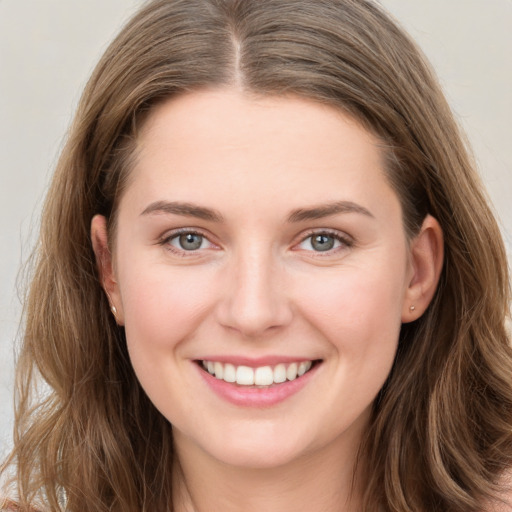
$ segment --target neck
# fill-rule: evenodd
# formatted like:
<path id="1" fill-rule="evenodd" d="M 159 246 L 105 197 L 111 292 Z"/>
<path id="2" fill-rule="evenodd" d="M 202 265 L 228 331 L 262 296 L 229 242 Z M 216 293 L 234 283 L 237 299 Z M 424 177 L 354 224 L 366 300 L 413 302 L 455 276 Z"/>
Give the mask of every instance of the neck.
<path id="1" fill-rule="evenodd" d="M 173 477 L 173 492 L 176 512 L 260 512 L 355 512 L 361 510 L 359 478 L 354 474 L 358 443 L 342 446 L 340 450 L 318 451 L 306 454 L 290 463 L 278 467 L 262 468 L 244 468 L 231 466 L 210 457 L 197 447 L 180 438 L 179 434 L 175 436 L 177 457 L 175 463 Z"/>

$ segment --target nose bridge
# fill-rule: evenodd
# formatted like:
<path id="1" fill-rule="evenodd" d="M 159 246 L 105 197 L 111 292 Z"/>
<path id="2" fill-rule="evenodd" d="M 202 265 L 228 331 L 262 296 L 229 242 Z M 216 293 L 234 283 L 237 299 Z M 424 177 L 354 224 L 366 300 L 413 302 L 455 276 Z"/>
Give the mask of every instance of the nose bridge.
<path id="1" fill-rule="evenodd" d="M 252 243 L 238 250 L 234 255 L 232 264 L 227 272 L 229 281 L 228 291 L 221 307 L 221 323 L 235 329 L 245 336 L 252 336 L 259 335 L 270 329 L 285 325 L 291 320 L 291 312 L 283 285 L 284 270 L 278 258 L 273 252 L 269 244 Z"/>

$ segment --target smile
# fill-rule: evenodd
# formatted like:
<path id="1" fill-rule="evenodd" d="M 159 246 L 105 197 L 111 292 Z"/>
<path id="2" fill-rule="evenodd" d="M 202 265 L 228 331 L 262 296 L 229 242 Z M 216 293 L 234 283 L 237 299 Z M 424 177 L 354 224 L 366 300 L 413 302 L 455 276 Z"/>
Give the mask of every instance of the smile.
<path id="1" fill-rule="evenodd" d="M 308 361 L 294 362 L 287 364 L 280 363 L 274 366 L 263 366 L 254 368 L 242 365 L 238 366 L 228 363 L 224 363 L 216 361 L 210 361 L 202 360 L 202 368 L 217 379 L 229 383 L 235 383 L 240 386 L 260 386 L 264 387 L 276 384 L 281 384 L 287 381 L 292 381 L 302 376 L 312 368 L 314 361 Z"/>

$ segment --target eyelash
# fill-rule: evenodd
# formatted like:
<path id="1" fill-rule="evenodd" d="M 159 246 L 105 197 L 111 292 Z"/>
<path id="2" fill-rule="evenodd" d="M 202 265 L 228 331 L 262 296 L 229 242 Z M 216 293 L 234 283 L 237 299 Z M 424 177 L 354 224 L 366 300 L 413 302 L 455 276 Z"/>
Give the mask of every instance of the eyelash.
<path id="1" fill-rule="evenodd" d="M 336 253 L 341 250 L 351 248 L 354 244 L 354 240 L 347 235 L 343 235 L 339 232 L 327 229 L 322 230 L 313 230 L 308 232 L 301 240 L 298 245 L 302 244 L 309 239 L 315 236 L 321 236 L 323 235 L 334 239 L 335 241 L 340 243 L 340 246 L 335 248 L 329 249 L 325 251 L 307 251 L 314 253 L 316 257 L 327 257 Z"/>
<path id="2" fill-rule="evenodd" d="M 343 235 L 336 231 L 325 229 L 323 230 L 311 230 L 304 236 L 300 240 L 296 247 L 302 244 L 306 241 L 314 236 L 326 236 L 332 238 L 341 244 L 341 247 L 332 248 L 325 251 L 318 251 L 310 250 L 306 251 L 315 254 L 315 257 L 325 257 L 344 249 L 354 246 L 354 240 L 347 235 Z M 196 235 L 201 237 L 206 240 L 211 244 L 215 245 L 209 240 L 208 236 L 199 230 L 187 228 L 180 228 L 165 236 L 159 240 L 158 244 L 175 254 L 182 257 L 187 257 L 196 256 L 201 249 L 190 250 L 180 249 L 173 246 L 170 242 L 182 235 Z"/>
<path id="3" fill-rule="evenodd" d="M 206 240 L 211 244 L 214 244 L 209 240 L 208 236 L 199 230 L 187 228 L 180 228 L 167 235 L 160 239 L 158 243 L 165 248 L 176 255 L 183 257 L 189 257 L 193 256 L 197 254 L 199 250 L 190 250 L 180 249 L 172 246 L 170 242 L 175 239 L 183 235 L 196 235 L 201 237 Z"/>

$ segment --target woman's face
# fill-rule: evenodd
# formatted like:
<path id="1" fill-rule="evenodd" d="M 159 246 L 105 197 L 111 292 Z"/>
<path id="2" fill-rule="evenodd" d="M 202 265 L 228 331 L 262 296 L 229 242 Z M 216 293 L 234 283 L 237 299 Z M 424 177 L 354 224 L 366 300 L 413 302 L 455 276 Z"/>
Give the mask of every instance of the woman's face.
<path id="1" fill-rule="evenodd" d="M 156 108 L 147 121 L 138 140 L 138 158 L 119 209 L 110 293 L 125 331 L 133 368 L 151 401 L 172 424 L 178 449 L 191 450 L 230 464 L 255 467 L 277 466 L 320 451 L 340 454 L 355 447 L 368 421 L 372 402 L 388 376 L 396 352 L 400 326 L 410 308 L 408 288 L 414 274 L 409 244 L 404 233 L 399 199 L 386 180 L 381 152 L 373 136 L 335 109 L 295 97 L 254 97 L 226 89 L 191 93 L 170 100 Z"/>

